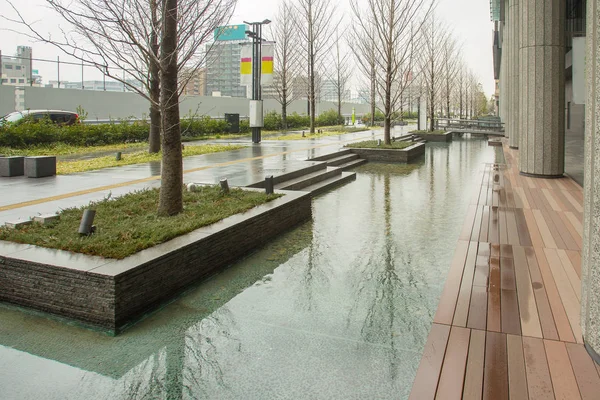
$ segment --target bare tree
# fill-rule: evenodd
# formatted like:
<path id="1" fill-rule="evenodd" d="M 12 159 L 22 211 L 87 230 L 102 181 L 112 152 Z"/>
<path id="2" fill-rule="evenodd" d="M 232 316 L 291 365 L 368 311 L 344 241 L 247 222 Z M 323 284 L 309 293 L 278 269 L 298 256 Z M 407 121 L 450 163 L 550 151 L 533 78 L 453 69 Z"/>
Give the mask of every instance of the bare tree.
<path id="1" fill-rule="evenodd" d="M 449 37 L 448 32 L 443 25 L 436 23 L 433 13 L 427 23 L 423 25 L 421 30 L 424 45 L 422 55 L 424 84 L 427 95 L 428 104 L 429 128 L 430 132 L 434 130 L 436 106 L 443 86 L 443 67 L 444 47 Z"/>
<path id="2" fill-rule="evenodd" d="M 384 139 L 386 144 L 391 144 L 391 122 L 393 113 L 397 110 L 398 103 L 404 91 L 415 78 L 416 72 L 413 58 L 416 50 L 413 41 L 417 38 L 413 28 L 420 28 L 433 6 L 433 0 L 368 0 L 365 10 L 361 9 L 356 0 L 352 0 L 351 5 L 360 29 L 369 42 L 373 43 L 376 50 L 375 64 L 377 93 L 382 102 L 381 110 L 384 115 Z"/>
<path id="3" fill-rule="evenodd" d="M 341 22 L 341 19 L 335 19 L 336 7 L 331 0 L 296 0 L 295 6 L 297 14 L 296 23 L 300 39 L 304 46 L 308 68 L 308 93 L 310 121 L 310 133 L 315 133 L 316 104 L 316 100 L 318 88 L 318 82 L 322 73 L 324 64 L 324 60 L 332 45 L 331 38 Z"/>
<path id="4" fill-rule="evenodd" d="M 444 44 L 444 76 L 445 86 L 444 90 L 445 108 L 445 114 L 447 118 L 451 118 L 451 104 L 452 94 L 457 83 L 456 79 L 459 72 L 460 61 L 459 54 L 459 47 L 456 42 L 456 41 L 449 37 Z"/>
<path id="5" fill-rule="evenodd" d="M 283 129 L 287 130 L 287 110 L 289 105 L 302 96 L 298 90 L 294 90 L 294 84 L 299 75 L 300 61 L 301 54 L 298 42 L 298 36 L 294 19 L 294 9 L 289 1 L 285 0 L 280 4 L 277 16 L 275 19 L 275 27 L 272 33 L 275 42 L 274 49 L 275 62 L 274 81 L 275 100 L 281 105 L 281 113 Z"/>
<path id="6" fill-rule="evenodd" d="M 368 89 L 369 97 L 364 99 L 370 104 L 370 125 L 375 126 L 376 100 L 376 86 L 377 80 L 375 39 L 373 22 L 368 16 L 355 17 L 363 22 L 362 24 L 358 21 L 351 23 L 354 28 L 351 32 L 351 44 L 354 49 L 355 57 L 359 69 Z M 370 34 L 365 33 L 365 31 L 370 32 Z"/>
<path id="7" fill-rule="evenodd" d="M 341 122 L 343 118 L 341 109 L 343 100 L 347 100 L 346 94 L 348 90 L 349 83 L 352 73 L 349 62 L 350 58 L 350 54 L 341 47 L 343 44 L 343 36 L 340 36 L 338 29 L 335 34 L 335 40 L 333 48 L 333 59 L 331 64 L 334 71 L 329 70 L 329 78 L 333 84 L 335 91 L 337 101 L 334 102 L 337 108 L 338 118 Z"/>

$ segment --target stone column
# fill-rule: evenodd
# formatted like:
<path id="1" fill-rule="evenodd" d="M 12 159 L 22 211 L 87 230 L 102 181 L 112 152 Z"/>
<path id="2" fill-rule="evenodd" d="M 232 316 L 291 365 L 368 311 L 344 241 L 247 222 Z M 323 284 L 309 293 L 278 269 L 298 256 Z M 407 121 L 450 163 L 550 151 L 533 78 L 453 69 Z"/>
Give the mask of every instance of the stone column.
<path id="1" fill-rule="evenodd" d="M 507 120 L 507 100 L 508 102 L 507 93 L 507 59 L 508 55 L 505 47 L 506 43 L 506 25 L 501 22 L 500 35 L 502 36 L 501 49 L 500 83 L 500 114 L 501 122 L 505 124 L 505 137 L 508 137 L 508 132 L 506 124 Z"/>
<path id="2" fill-rule="evenodd" d="M 563 176 L 564 170 L 565 101 L 565 0 L 521 0 L 520 73 L 521 81 L 519 86 L 520 100 L 520 109 L 519 168 L 522 174 L 548 178 Z"/>
<path id="3" fill-rule="evenodd" d="M 586 73 L 587 86 L 585 147 L 584 216 L 582 262 L 582 271 L 581 324 L 586 348 L 595 361 L 600 364 L 600 235 L 600 67 L 600 0 L 587 0 L 587 36 Z"/>
<path id="4" fill-rule="evenodd" d="M 519 37 L 521 20 L 520 17 L 520 1 L 526 0 L 510 0 L 508 12 L 510 46 L 509 50 L 510 54 L 509 61 L 509 118 L 509 146 L 514 149 L 518 148 L 519 144 L 520 128 L 519 122 L 520 118 L 520 98 L 519 93 L 520 83 L 519 79 L 520 71 L 520 44 Z"/>
<path id="5" fill-rule="evenodd" d="M 512 116 L 511 107 L 511 76 L 510 72 L 511 60 L 511 43 L 510 39 L 511 27 L 511 22 L 509 13 L 511 0 L 505 0 L 505 6 L 504 19 L 505 17 L 502 57 L 504 76 L 503 74 L 505 92 L 504 99 L 505 100 L 504 111 L 505 137 L 509 138 L 511 134 L 511 120 Z"/>

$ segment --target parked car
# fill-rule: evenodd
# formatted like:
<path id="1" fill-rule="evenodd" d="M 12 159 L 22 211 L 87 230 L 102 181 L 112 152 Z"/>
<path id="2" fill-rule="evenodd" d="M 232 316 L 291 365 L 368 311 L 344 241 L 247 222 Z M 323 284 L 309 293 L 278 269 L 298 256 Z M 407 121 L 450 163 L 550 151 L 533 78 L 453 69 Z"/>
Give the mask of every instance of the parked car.
<path id="1" fill-rule="evenodd" d="M 16 111 L 8 114 L 0 119 L 0 126 L 1 126 L 7 123 L 19 124 L 25 121 L 34 122 L 38 122 L 47 118 L 54 123 L 62 125 L 72 125 L 79 122 L 79 117 L 77 113 L 68 111 L 58 110 L 27 110 L 23 111 Z"/>

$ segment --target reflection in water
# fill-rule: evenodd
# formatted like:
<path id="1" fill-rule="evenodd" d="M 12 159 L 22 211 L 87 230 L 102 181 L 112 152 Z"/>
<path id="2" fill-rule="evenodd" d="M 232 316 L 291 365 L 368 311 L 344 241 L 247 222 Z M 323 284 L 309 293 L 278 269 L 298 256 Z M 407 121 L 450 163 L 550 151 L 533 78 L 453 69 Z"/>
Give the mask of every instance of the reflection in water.
<path id="1" fill-rule="evenodd" d="M 4 398 L 66 398 L 125 399 L 134 398 L 213 399 L 314 398 L 407 398 L 417 368 L 477 176 L 484 162 L 494 162 L 494 151 L 485 140 L 457 138 L 452 144 L 429 144 L 425 157 L 413 165 L 394 165 L 370 163 L 356 169 L 358 180 L 314 199 L 312 223 L 302 225 L 194 289 L 115 339 L 39 317 L 0 307 L 0 383 Z M 59 371 L 46 378 L 48 371 Z"/>

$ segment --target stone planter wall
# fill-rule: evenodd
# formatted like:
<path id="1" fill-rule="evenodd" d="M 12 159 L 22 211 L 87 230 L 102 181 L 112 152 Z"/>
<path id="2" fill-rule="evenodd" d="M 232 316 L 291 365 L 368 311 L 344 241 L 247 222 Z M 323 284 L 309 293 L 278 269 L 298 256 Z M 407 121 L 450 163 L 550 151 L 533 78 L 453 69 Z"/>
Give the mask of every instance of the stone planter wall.
<path id="1" fill-rule="evenodd" d="M 311 194 L 300 192 L 280 191 L 284 196 L 243 213 L 232 216 L 212 225 L 202 228 L 121 260 L 108 259 L 26 245 L 0 241 L 0 300 L 69 318 L 113 333 L 117 333 L 141 316 L 167 301 L 198 280 L 232 263 L 283 232 L 311 218 Z"/>
<path id="2" fill-rule="evenodd" d="M 368 149 L 350 148 L 351 152 L 356 154 L 361 158 L 368 160 L 370 162 L 374 161 L 377 162 L 390 162 L 407 163 L 421 156 L 425 153 L 425 143 L 417 143 L 404 149 Z"/>
<path id="3" fill-rule="evenodd" d="M 430 142 L 450 142 L 452 139 L 452 133 L 451 131 L 440 134 L 423 134 L 415 133 L 414 135 L 420 138 L 421 139 L 426 140 Z"/>

